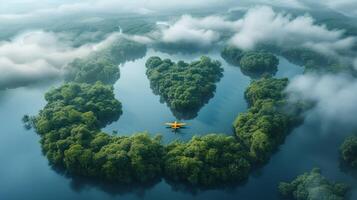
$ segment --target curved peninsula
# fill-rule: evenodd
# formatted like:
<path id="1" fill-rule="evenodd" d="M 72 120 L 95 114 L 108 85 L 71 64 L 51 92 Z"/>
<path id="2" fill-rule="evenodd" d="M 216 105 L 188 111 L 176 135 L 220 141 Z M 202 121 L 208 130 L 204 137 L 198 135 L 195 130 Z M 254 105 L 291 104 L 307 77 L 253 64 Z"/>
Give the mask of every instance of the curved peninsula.
<path id="1" fill-rule="evenodd" d="M 286 102 L 286 95 L 284 91 L 288 83 L 288 79 L 263 78 L 259 80 L 253 81 L 245 92 L 245 97 L 248 103 L 249 107 L 248 111 L 239 115 L 236 119 L 233 124 L 236 136 L 247 146 L 253 162 L 260 164 L 267 162 L 273 152 L 284 140 L 288 132 L 299 121 L 299 109 L 294 110 L 294 112 L 284 109 Z"/>
<path id="2" fill-rule="evenodd" d="M 161 159 L 163 155 L 163 148 L 160 142 L 160 138 L 151 139 L 147 134 L 143 133 L 135 134 L 130 137 L 118 136 L 111 136 L 100 131 L 100 128 L 118 119 L 121 113 L 121 103 L 115 99 L 112 87 L 98 82 L 94 85 L 73 83 L 63 85 L 59 88 L 49 91 L 45 96 L 47 104 L 44 108 L 34 120 L 35 129 L 41 137 L 41 143 L 43 151 L 51 164 L 57 167 L 63 168 L 71 174 L 78 175 L 122 183 L 138 183 L 150 181 L 161 174 Z"/>
<path id="3" fill-rule="evenodd" d="M 201 107 L 213 96 L 216 88 L 216 84 L 222 76 L 223 69 L 220 67 L 221 65 L 218 61 L 214 61 L 204 55 L 199 61 L 195 61 L 188 64 L 182 61 L 175 63 L 168 59 L 162 59 L 158 57 L 152 57 L 147 60 L 146 65 L 147 69 L 146 73 L 149 80 L 150 80 L 150 84 L 155 94 L 159 94 L 171 109 L 176 117 L 182 119 L 190 119 L 196 116 Z"/>

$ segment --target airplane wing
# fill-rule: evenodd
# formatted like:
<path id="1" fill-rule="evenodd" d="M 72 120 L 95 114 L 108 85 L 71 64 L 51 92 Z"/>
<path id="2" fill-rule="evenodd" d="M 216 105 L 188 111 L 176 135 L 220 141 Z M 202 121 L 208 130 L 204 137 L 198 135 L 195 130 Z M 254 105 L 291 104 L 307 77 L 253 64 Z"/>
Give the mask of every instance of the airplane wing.
<path id="1" fill-rule="evenodd" d="M 185 123 L 178 123 L 179 126 L 185 126 L 187 124 Z"/>
<path id="2" fill-rule="evenodd" d="M 165 125 L 166 125 L 170 126 L 174 124 L 172 123 L 165 123 Z"/>

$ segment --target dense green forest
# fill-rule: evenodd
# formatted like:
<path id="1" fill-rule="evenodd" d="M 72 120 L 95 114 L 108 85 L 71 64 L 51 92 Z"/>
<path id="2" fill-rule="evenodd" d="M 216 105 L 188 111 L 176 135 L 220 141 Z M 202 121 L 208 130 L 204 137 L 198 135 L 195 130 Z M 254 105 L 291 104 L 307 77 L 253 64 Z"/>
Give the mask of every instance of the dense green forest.
<path id="1" fill-rule="evenodd" d="M 253 81 L 245 92 L 245 97 L 249 105 L 249 108 L 247 112 L 239 114 L 233 124 L 236 135 L 249 149 L 249 153 L 253 161 L 257 163 L 263 163 L 267 161 L 272 153 L 283 141 L 288 132 L 298 121 L 299 109 L 297 108 L 294 112 L 285 110 L 284 107 L 286 103 L 286 95 L 284 94 L 284 90 L 288 83 L 288 79 L 263 78 L 259 80 Z"/>
<path id="2" fill-rule="evenodd" d="M 265 74 L 271 75 L 275 75 L 278 69 L 277 66 L 278 68 L 279 61 L 277 57 L 270 53 L 261 51 L 253 51 L 249 52 L 246 52 L 240 61 L 240 68 L 242 72 L 243 73 L 251 77 L 259 77 Z"/>
<path id="3" fill-rule="evenodd" d="M 345 139 L 340 148 L 340 152 L 342 160 L 350 167 L 353 169 L 357 169 L 357 136 L 351 136 Z"/>
<path id="4" fill-rule="evenodd" d="M 341 183 L 337 183 L 331 182 L 322 175 L 319 169 L 313 169 L 312 171 L 299 176 L 290 183 L 283 182 L 279 184 L 279 191 L 283 199 L 290 200 L 314 200 L 318 199 L 335 200 L 342 200 L 346 199 L 346 194 L 349 190 L 347 185 Z"/>
<path id="5" fill-rule="evenodd" d="M 164 159 L 165 167 L 165 176 L 169 178 L 170 180 L 187 182 L 193 185 L 214 186 L 232 183 L 236 183 L 245 179 L 248 177 L 250 169 L 250 164 L 247 152 L 243 145 L 232 136 L 221 135 L 217 134 L 211 134 L 200 137 L 194 136 L 188 143 L 180 142 L 173 142 L 166 147 L 166 154 Z"/>
<path id="6" fill-rule="evenodd" d="M 247 51 L 245 52 L 235 47 L 231 46 L 227 46 L 222 50 L 221 55 L 227 62 L 233 64 L 231 65 L 239 66 L 243 74 L 244 74 L 253 78 L 258 78 L 264 75 L 275 75 L 278 69 L 279 61 L 277 57 L 270 53 L 263 51 Z"/>
<path id="7" fill-rule="evenodd" d="M 186 63 L 182 61 L 175 63 L 168 59 L 163 60 L 158 57 L 152 57 L 147 60 L 146 65 L 147 69 L 146 73 L 149 80 L 150 80 L 150 84 L 155 94 L 159 94 L 171 109 L 177 118 L 189 119 L 194 117 L 200 109 L 214 94 L 216 87 L 215 83 L 219 81 L 222 76 L 223 69 L 220 67 L 221 65 L 218 61 L 214 61 L 207 57 L 203 56 L 199 61 L 195 61 L 191 63 Z"/>
<path id="8" fill-rule="evenodd" d="M 145 182 L 152 180 L 161 174 L 161 160 L 163 152 L 163 147 L 160 142 L 160 138 L 155 138 L 151 139 L 146 133 L 139 133 L 129 137 L 123 137 L 111 136 L 100 131 L 100 128 L 113 121 L 117 120 L 122 111 L 120 102 L 114 98 L 113 90 L 112 86 L 107 86 L 99 82 L 93 85 L 74 83 L 66 84 L 56 89 L 49 91 L 45 96 L 47 104 L 44 108 L 34 120 L 35 128 L 37 132 L 41 137 L 41 143 L 43 151 L 52 165 L 66 169 L 69 173 L 122 183 Z"/>
<path id="9" fill-rule="evenodd" d="M 107 84 L 113 84 L 120 78 L 120 73 L 118 65 L 126 62 L 132 60 L 143 57 L 146 53 L 146 46 L 140 43 L 135 42 L 124 38 L 119 38 L 112 43 L 108 46 L 104 48 L 92 53 L 88 56 L 84 58 L 78 58 L 73 61 L 67 66 L 67 70 L 65 76 L 66 81 L 72 81 L 80 83 L 95 83 L 96 81 L 100 81 Z"/>

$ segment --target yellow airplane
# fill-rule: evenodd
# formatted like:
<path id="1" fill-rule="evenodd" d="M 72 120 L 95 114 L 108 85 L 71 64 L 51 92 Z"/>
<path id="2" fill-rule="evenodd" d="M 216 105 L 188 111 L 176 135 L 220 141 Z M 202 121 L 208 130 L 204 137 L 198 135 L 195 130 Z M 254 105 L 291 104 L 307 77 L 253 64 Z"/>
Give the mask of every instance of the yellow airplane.
<path id="1" fill-rule="evenodd" d="M 164 123 L 172 129 L 175 130 L 177 130 L 184 127 L 186 124 L 187 123 L 180 123 L 176 121 L 175 121 L 171 123 Z"/>

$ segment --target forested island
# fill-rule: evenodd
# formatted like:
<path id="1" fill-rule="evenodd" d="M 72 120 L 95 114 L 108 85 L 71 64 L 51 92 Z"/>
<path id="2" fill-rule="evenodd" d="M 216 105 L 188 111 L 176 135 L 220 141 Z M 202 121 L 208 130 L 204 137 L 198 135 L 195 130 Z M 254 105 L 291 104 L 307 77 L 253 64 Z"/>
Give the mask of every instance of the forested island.
<path id="1" fill-rule="evenodd" d="M 278 69 L 279 61 L 277 57 L 270 53 L 263 51 L 243 51 L 235 47 L 227 46 L 222 50 L 221 55 L 227 62 L 233 64 L 231 65 L 239 66 L 243 74 L 244 74 L 253 78 L 258 78 L 264 75 L 275 75 Z"/>
<path id="2" fill-rule="evenodd" d="M 312 171 L 299 176 L 290 183 L 283 182 L 279 184 L 279 191 L 281 195 L 282 199 L 291 200 L 316 200 L 314 199 L 342 200 L 346 199 L 346 195 L 350 187 L 342 183 L 338 183 L 330 182 L 328 179 L 321 175 L 320 169 L 315 168 Z"/>
<path id="3" fill-rule="evenodd" d="M 120 73 L 118 65 L 122 64 L 128 61 L 143 57 L 146 53 L 146 45 L 130 40 L 123 38 L 118 38 L 112 43 L 108 46 L 92 53 L 88 56 L 84 58 L 78 58 L 67 65 L 65 77 L 66 81 L 72 81 L 80 83 L 95 83 L 96 81 L 100 81 L 106 84 L 113 84 L 120 78 Z"/>
<path id="4" fill-rule="evenodd" d="M 175 63 L 168 59 L 162 59 L 158 57 L 152 57 L 147 60 L 146 65 L 147 69 L 146 73 L 154 93 L 159 95 L 167 104 L 173 112 L 176 117 L 182 119 L 190 119 L 196 116 L 198 112 L 204 104 L 208 102 L 209 99 L 213 97 L 216 88 L 216 84 L 223 75 L 221 65 L 218 61 L 214 61 L 204 55 L 200 60 L 189 63 L 186 63 L 182 61 Z"/>
<path id="5" fill-rule="evenodd" d="M 245 97 L 248 103 L 249 107 L 247 112 L 239 114 L 233 124 L 236 136 L 247 146 L 250 155 L 253 162 L 261 164 L 269 160 L 271 154 L 284 140 L 290 129 L 299 122 L 300 106 L 296 105 L 296 110 L 287 112 L 284 108 L 286 103 L 286 94 L 284 94 L 284 90 L 288 83 L 288 79 L 263 78 L 259 80 L 253 81 L 245 92 Z"/>
<path id="6" fill-rule="evenodd" d="M 340 154 L 342 159 L 344 163 L 348 165 L 348 167 L 352 168 L 353 169 L 357 169 L 357 136 L 353 135 L 355 136 L 351 136 L 345 139 L 340 148 Z"/>

